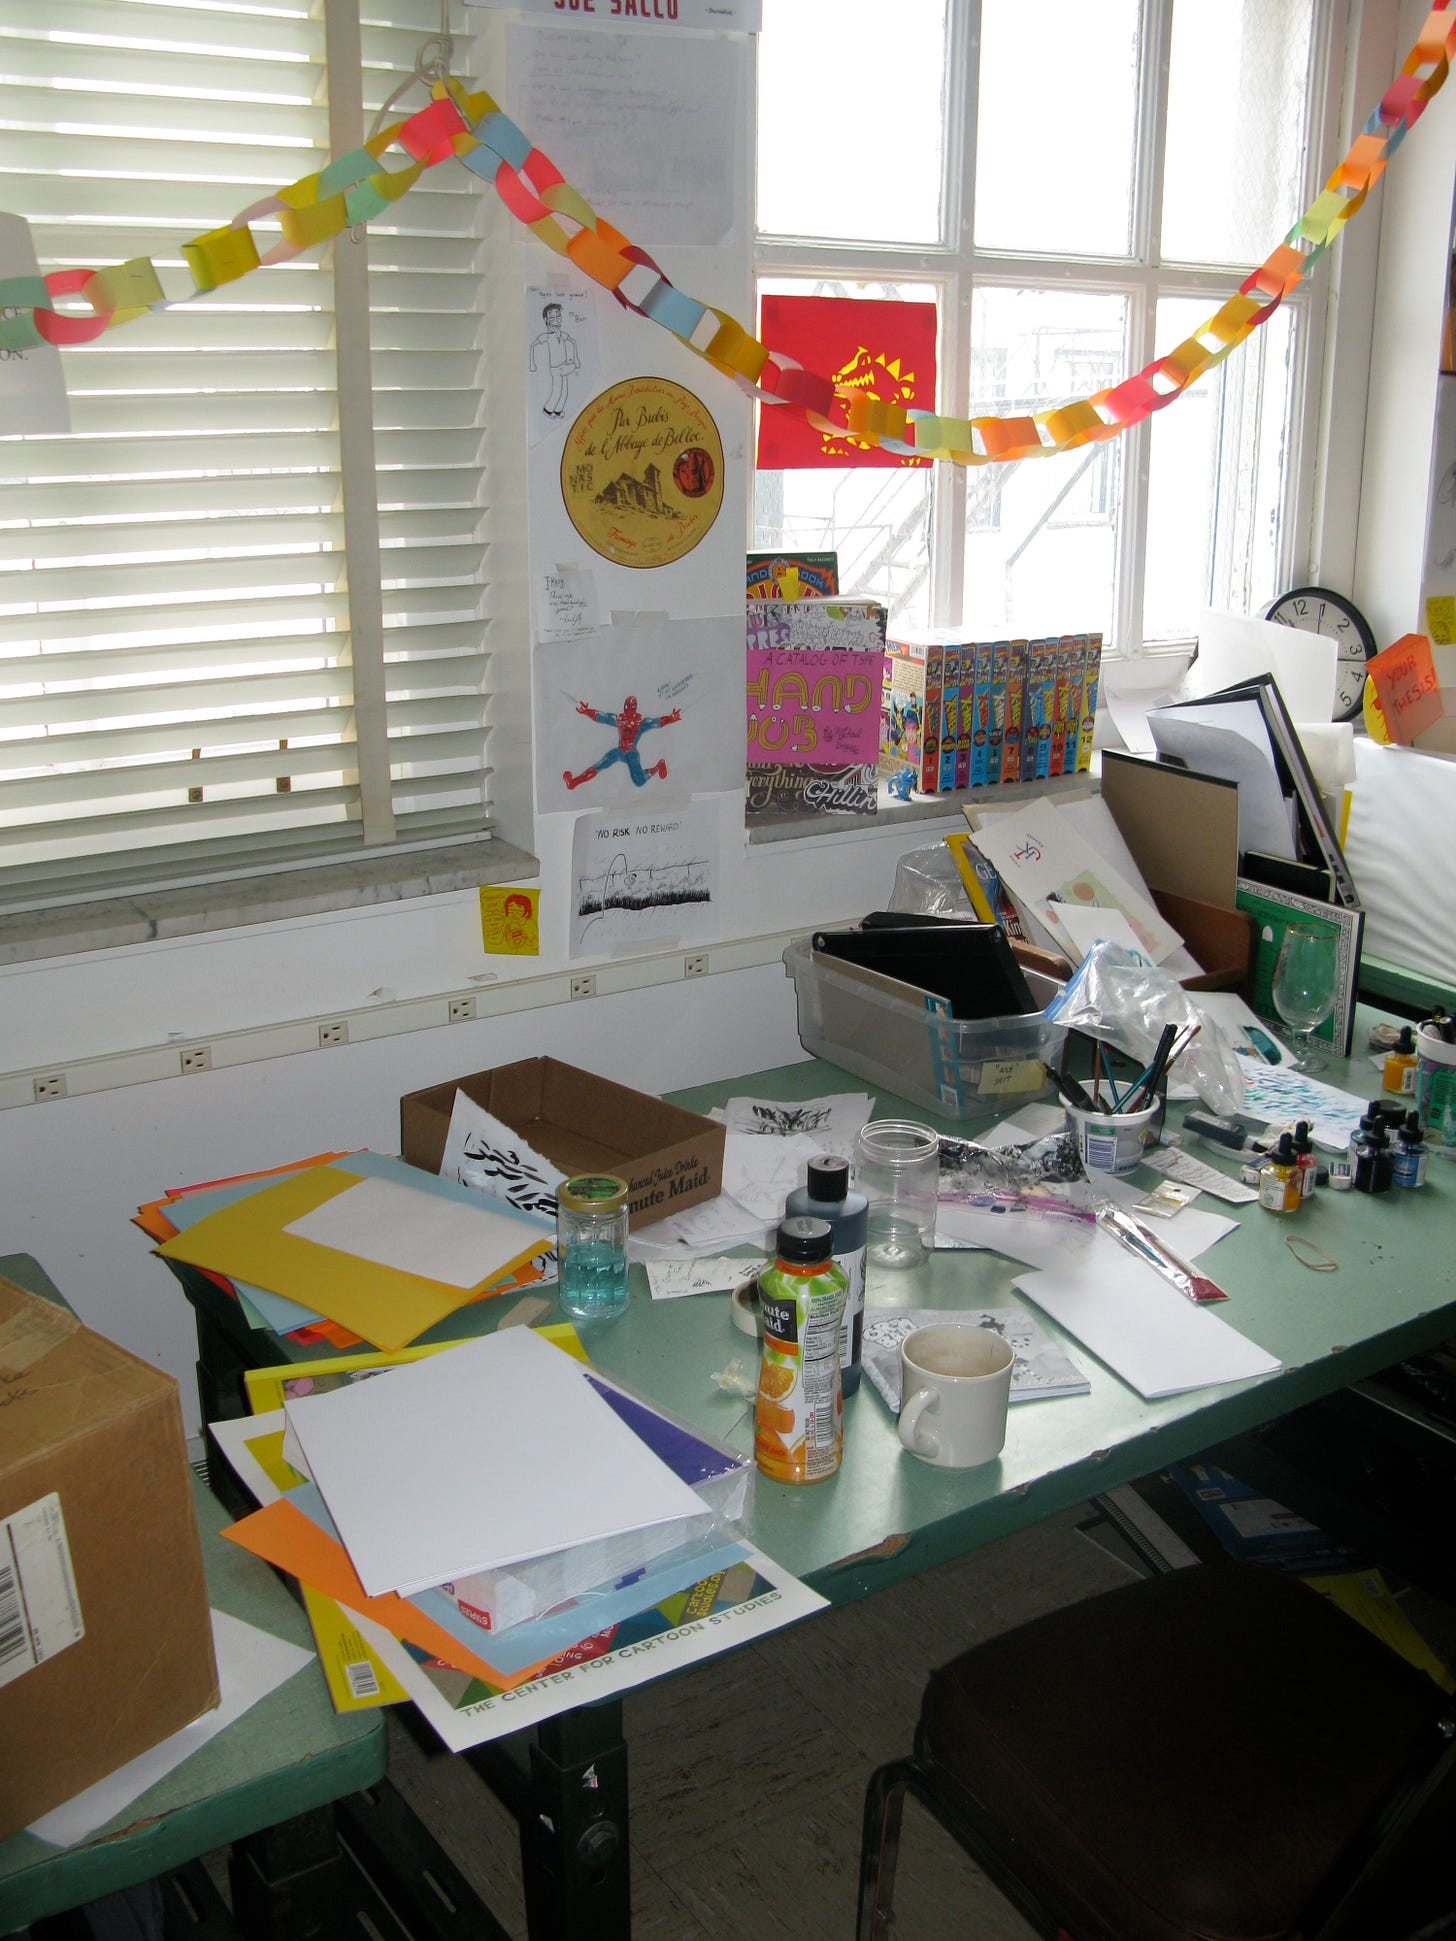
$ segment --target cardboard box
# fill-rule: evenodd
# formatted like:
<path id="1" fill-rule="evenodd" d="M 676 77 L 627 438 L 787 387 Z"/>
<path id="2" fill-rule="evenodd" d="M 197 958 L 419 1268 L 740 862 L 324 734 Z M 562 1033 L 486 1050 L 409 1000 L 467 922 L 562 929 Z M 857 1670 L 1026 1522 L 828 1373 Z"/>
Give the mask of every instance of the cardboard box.
<path id="1" fill-rule="evenodd" d="M 509 1127 L 566 1174 L 602 1170 L 628 1179 L 631 1222 L 641 1227 L 720 1194 L 726 1131 L 720 1124 L 544 1055 L 464 1077 L 406 1095 L 401 1100 L 401 1155 L 408 1163 L 438 1174 L 457 1089 Z"/>
<path id="2" fill-rule="evenodd" d="M 208 1601 L 176 1382 L 84 1326 L 72 1314 L 0 1277 L 0 1768 L 0 1840 L 13 1833 L 158 1743 L 219 1702 Z"/>

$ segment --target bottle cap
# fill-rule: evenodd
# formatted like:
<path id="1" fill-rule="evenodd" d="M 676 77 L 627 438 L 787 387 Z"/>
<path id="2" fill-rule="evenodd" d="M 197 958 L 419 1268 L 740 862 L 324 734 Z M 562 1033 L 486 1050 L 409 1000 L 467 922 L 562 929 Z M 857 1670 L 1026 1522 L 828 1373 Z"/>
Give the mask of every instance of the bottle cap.
<path id="1" fill-rule="evenodd" d="M 1296 1155 L 1302 1157 L 1312 1151 L 1312 1144 L 1310 1139 L 1308 1122 L 1301 1120 L 1296 1123 L 1292 1142 Z"/>
<path id="2" fill-rule="evenodd" d="M 1413 1028 L 1408 1024 L 1401 1027 L 1396 1047 L 1397 1052 L 1404 1054 L 1415 1051 L 1415 1042 Z"/>
<path id="3" fill-rule="evenodd" d="M 558 1205 L 570 1211 L 606 1214 L 618 1211 L 626 1202 L 629 1188 L 626 1181 L 617 1176 L 605 1174 L 582 1174 L 563 1182 L 557 1191 Z"/>
<path id="4" fill-rule="evenodd" d="M 1424 1130 L 1418 1111 L 1412 1109 L 1407 1113 L 1400 1130 L 1400 1136 L 1411 1143 L 1423 1142 Z"/>
<path id="5" fill-rule="evenodd" d="M 795 1216 L 780 1223 L 777 1236 L 777 1253 L 781 1259 L 800 1264 L 827 1261 L 832 1257 L 832 1233 L 828 1222 L 809 1216 Z"/>
<path id="6" fill-rule="evenodd" d="M 809 1159 L 807 1171 L 807 1186 L 811 1198 L 822 1201 L 844 1201 L 848 1195 L 850 1169 L 848 1160 L 837 1155 L 825 1154 Z"/>

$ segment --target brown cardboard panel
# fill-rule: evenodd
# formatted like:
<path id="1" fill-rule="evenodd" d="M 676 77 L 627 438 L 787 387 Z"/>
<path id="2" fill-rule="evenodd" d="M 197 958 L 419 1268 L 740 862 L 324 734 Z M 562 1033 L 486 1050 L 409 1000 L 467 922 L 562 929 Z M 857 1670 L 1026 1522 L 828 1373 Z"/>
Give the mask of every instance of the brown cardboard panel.
<path id="1" fill-rule="evenodd" d="M 1189 991 L 1241 990 L 1248 975 L 1252 949 L 1252 924 L 1250 918 L 1242 912 L 1156 889 L 1151 892 L 1158 910 L 1184 937 L 1186 948 L 1203 968 L 1202 975 L 1182 977 L 1179 981 Z"/>
<path id="2" fill-rule="evenodd" d="M 721 1189 L 725 1133 L 722 1125 L 551 1057 L 538 1057 L 477 1073 L 405 1095 L 401 1100 L 401 1155 L 408 1163 L 438 1174 L 457 1089 L 506 1124 L 564 1172 L 608 1171 L 628 1179 L 631 1219 L 640 1227 L 717 1195 Z"/>
<path id="3" fill-rule="evenodd" d="M 0 1688 L 0 1838 L 4 1838 L 162 1740 L 217 1702 L 218 1690 L 205 1582 L 176 1384 L 171 1378 L 80 1324 L 56 1329 L 56 1308 L 0 1276 L 0 1529 L 9 1526 L 10 1542 L 0 1541 L 0 1568 L 9 1576 L 15 1548 L 32 1587 L 23 1600 L 27 1637 L 14 1639 L 4 1669 L 25 1665 Z M 36 1663 L 26 1640 L 45 1628 L 38 1586 L 51 1569 L 70 1579 L 70 1601 L 84 1634 L 61 1643 L 54 1626 Z"/>
<path id="4" fill-rule="evenodd" d="M 1178 896 L 1229 909 L 1234 907 L 1238 866 L 1238 785 L 1167 764 L 1108 750 L 1103 755 L 1101 793 L 1146 882 Z"/>

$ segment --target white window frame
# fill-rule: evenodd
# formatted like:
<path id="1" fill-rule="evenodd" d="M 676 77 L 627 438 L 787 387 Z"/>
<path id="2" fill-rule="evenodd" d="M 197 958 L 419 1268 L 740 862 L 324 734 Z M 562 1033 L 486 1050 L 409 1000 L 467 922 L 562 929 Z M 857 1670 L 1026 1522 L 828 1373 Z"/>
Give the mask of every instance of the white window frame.
<path id="1" fill-rule="evenodd" d="M 949 0 L 941 243 L 936 246 L 859 244 L 757 233 L 755 278 L 833 278 L 860 283 L 912 281 L 935 285 L 939 307 L 938 408 L 953 418 L 970 416 L 968 347 L 973 286 L 1072 288 L 1123 295 L 1129 308 L 1125 375 L 1140 371 L 1169 345 L 1154 342 L 1155 305 L 1160 297 L 1206 299 L 1210 315 L 1235 289 L 1244 271 L 1161 264 L 1161 182 L 1146 158 L 1160 153 L 1166 117 L 1173 0 L 1142 0 L 1137 144 L 1133 190 L 1133 244 L 1130 257 L 1103 263 L 978 249 L 973 234 L 980 0 Z M 1342 310 L 1338 293 L 1352 266 L 1356 286 L 1367 280 L 1378 238 L 1378 216 L 1361 213 L 1306 283 L 1284 300 L 1301 338 L 1289 429 L 1289 479 L 1280 539 L 1279 590 L 1305 577 L 1348 588 L 1354 558 L 1343 547 L 1353 533 L 1358 499 L 1357 469 L 1339 459 L 1349 446 L 1349 429 L 1332 430 L 1332 416 L 1363 418 L 1369 371 L 1370 319 L 1368 303 Z M 1311 138 L 1306 148 L 1301 209 L 1313 200 L 1394 70 L 1397 0 L 1316 4 L 1309 87 Z M 1106 650 L 1114 655 L 1147 652 L 1142 621 L 1152 420 L 1148 418 L 1121 435 L 1125 509 L 1120 524 L 1113 621 Z M 958 625 L 962 613 L 966 514 L 971 469 L 939 461 L 932 486 L 931 622 Z M 1151 651 L 1187 652 L 1192 640 L 1159 641 Z M 1338 361 L 1338 397 L 1325 378 Z"/>

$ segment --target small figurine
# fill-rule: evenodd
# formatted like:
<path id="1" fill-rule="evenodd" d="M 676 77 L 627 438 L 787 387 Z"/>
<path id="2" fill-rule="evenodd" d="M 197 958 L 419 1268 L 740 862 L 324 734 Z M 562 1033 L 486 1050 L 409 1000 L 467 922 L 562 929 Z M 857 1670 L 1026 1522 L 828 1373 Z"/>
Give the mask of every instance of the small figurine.
<path id="1" fill-rule="evenodd" d="M 909 802 L 914 779 L 914 771 L 906 766 L 889 777 L 887 783 L 888 792 L 892 798 L 904 802 Z"/>

